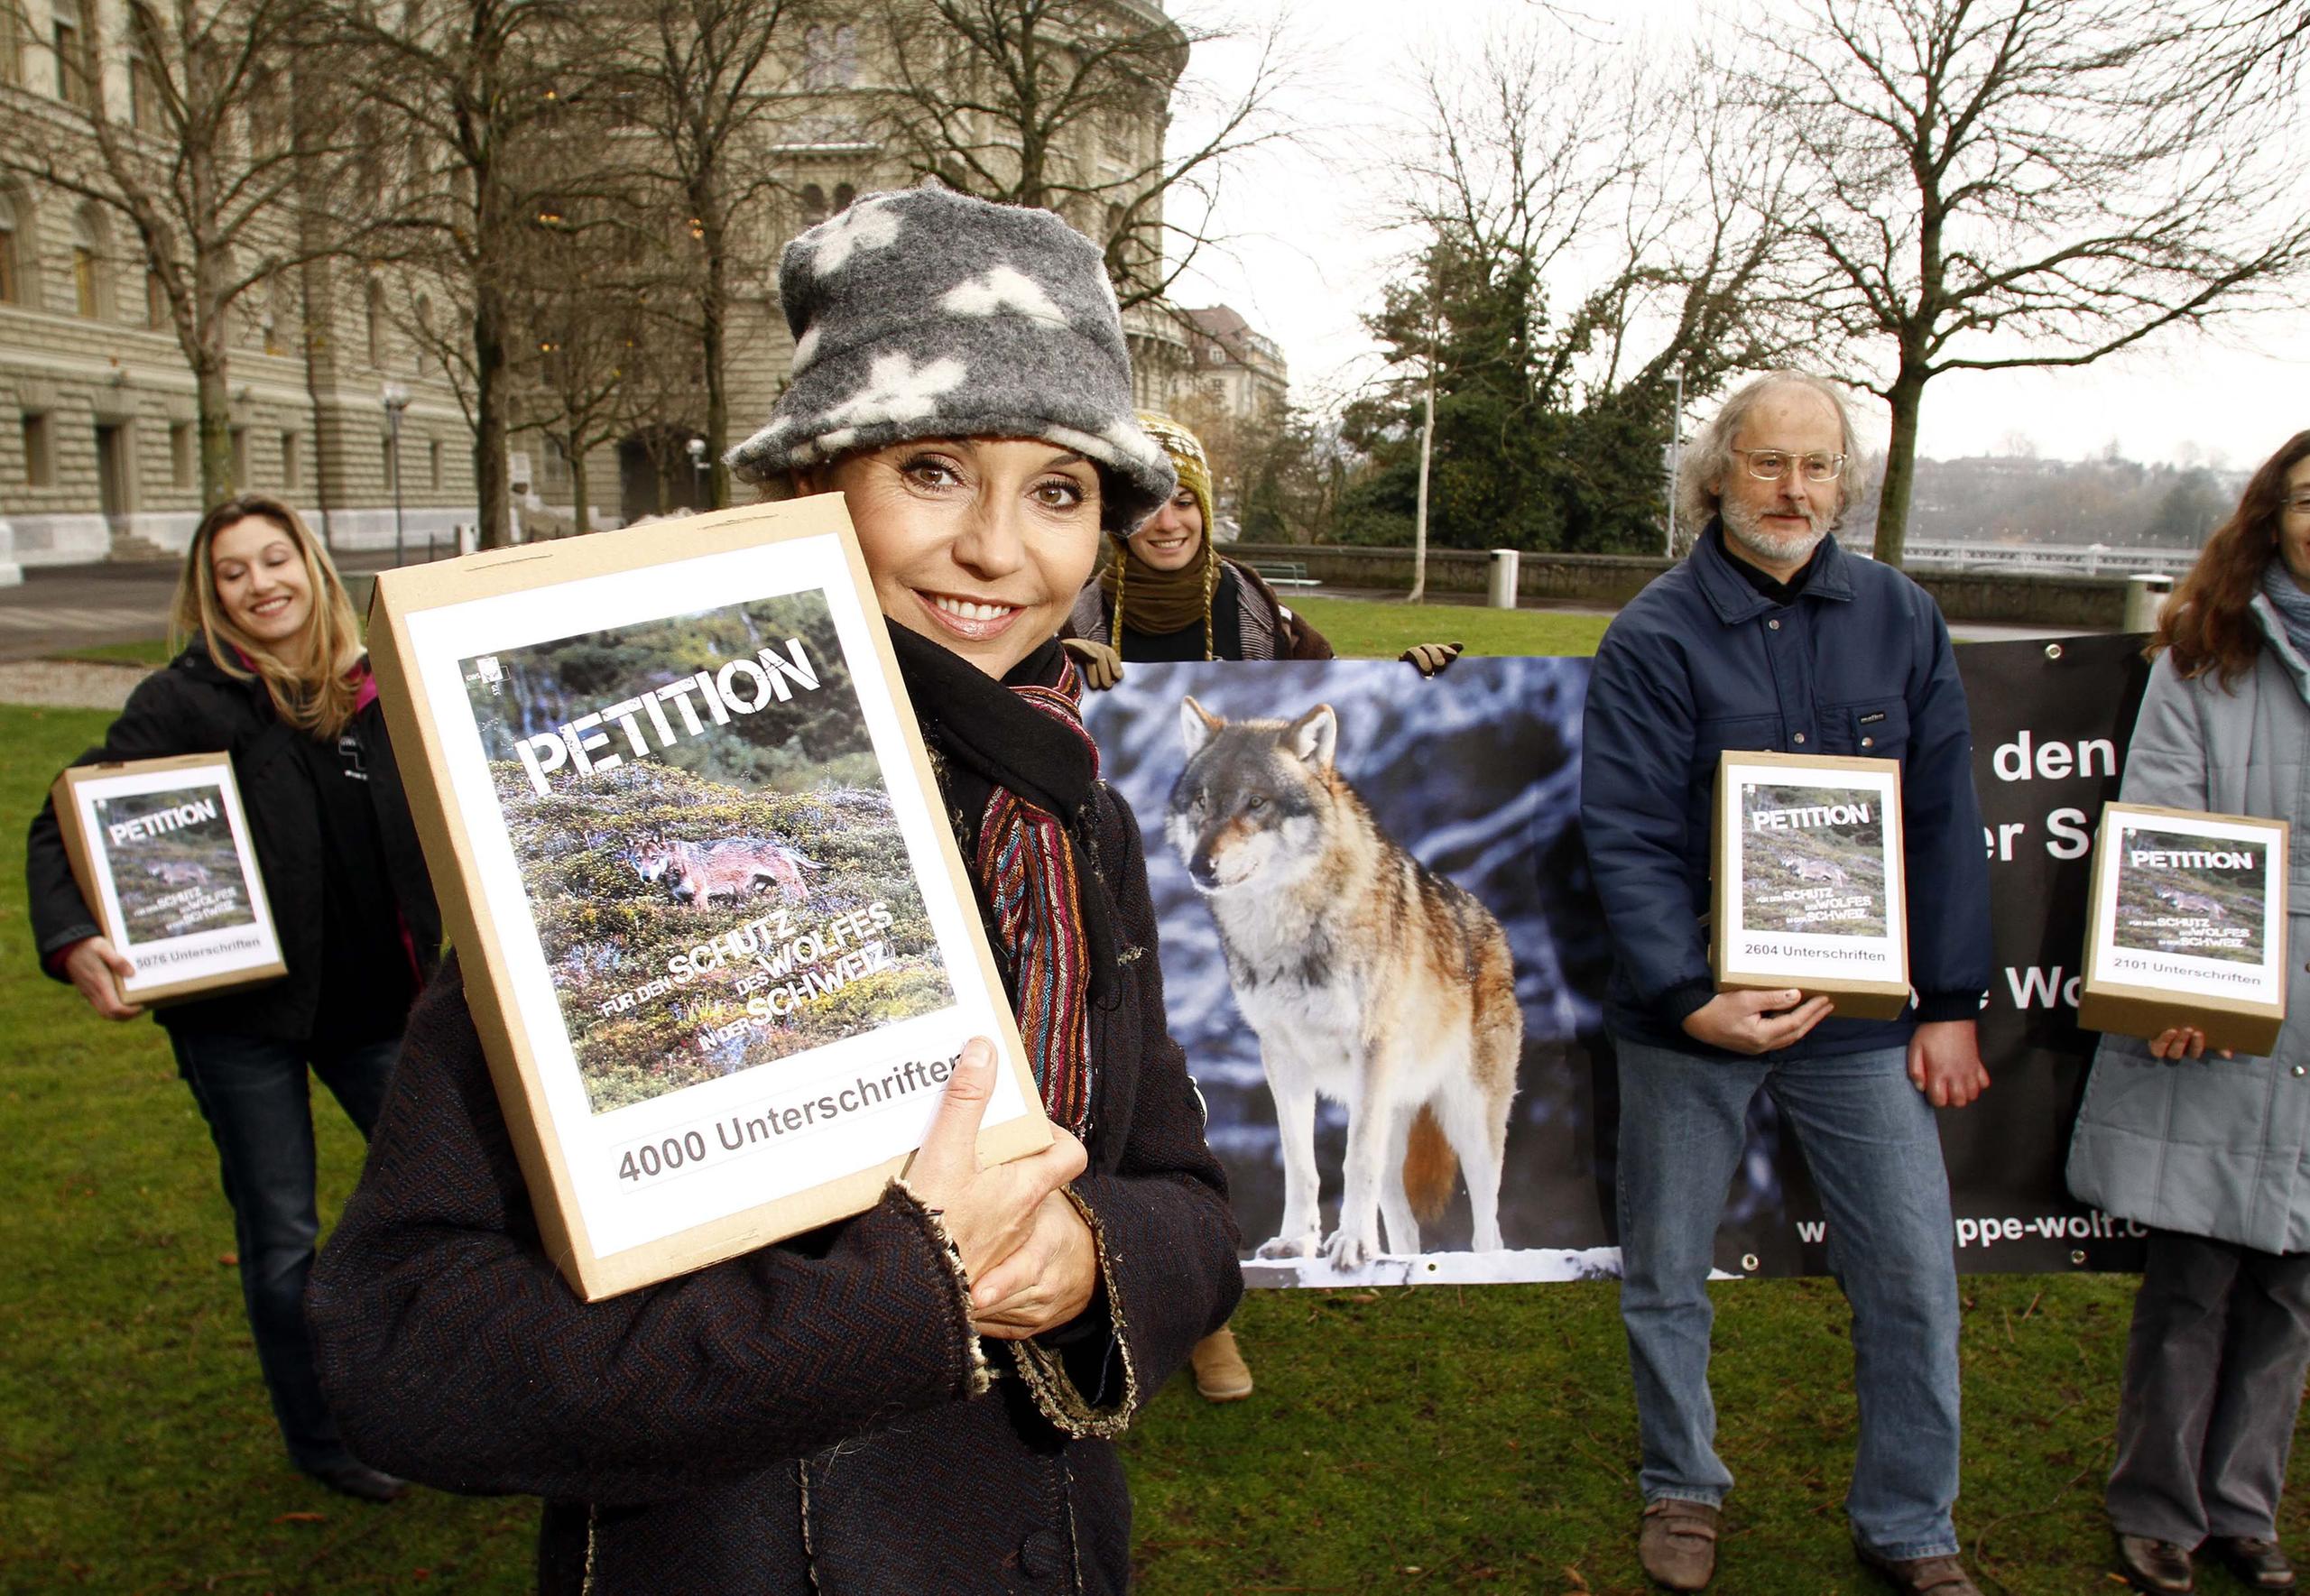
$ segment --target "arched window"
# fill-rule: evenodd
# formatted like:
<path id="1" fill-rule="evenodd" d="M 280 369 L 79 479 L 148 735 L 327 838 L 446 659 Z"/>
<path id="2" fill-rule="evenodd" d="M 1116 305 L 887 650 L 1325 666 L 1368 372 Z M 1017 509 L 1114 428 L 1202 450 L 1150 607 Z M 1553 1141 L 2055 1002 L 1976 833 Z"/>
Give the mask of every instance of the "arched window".
<path id="1" fill-rule="evenodd" d="M 834 197 L 834 208 L 838 212 L 847 209 L 857 194 L 855 186 L 846 182 L 837 184 Z"/>
<path id="2" fill-rule="evenodd" d="M 380 281 L 374 277 L 367 279 L 365 290 L 365 331 L 368 363 L 374 368 L 382 369 L 385 362 L 385 324 L 383 291 Z"/>
<path id="3" fill-rule="evenodd" d="M 411 363 L 412 373 L 419 374 L 423 374 L 426 343 L 433 337 L 433 320 L 430 296 L 420 293 L 415 299 L 413 311 L 418 336 L 411 339 Z M 440 485 L 437 480 L 433 485 Z"/>
<path id="4" fill-rule="evenodd" d="M 20 236 L 18 216 L 13 198 L 5 192 L 0 192 L 0 303 L 21 304 L 24 302 L 23 283 L 19 265 Z"/>
<path id="5" fill-rule="evenodd" d="M 72 268 L 77 314 L 86 318 L 101 319 L 110 308 L 106 224 L 91 205 L 85 206 L 75 215 L 72 231 Z"/>
<path id="6" fill-rule="evenodd" d="M 155 330 L 166 330 L 171 328 L 172 319 L 164 285 L 159 274 L 148 270 L 145 275 L 146 327 Z"/>
<path id="7" fill-rule="evenodd" d="M 814 226 L 827 219 L 828 214 L 827 196 L 822 187 L 815 183 L 806 185 L 801 192 L 802 220 L 805 226 Z"/>

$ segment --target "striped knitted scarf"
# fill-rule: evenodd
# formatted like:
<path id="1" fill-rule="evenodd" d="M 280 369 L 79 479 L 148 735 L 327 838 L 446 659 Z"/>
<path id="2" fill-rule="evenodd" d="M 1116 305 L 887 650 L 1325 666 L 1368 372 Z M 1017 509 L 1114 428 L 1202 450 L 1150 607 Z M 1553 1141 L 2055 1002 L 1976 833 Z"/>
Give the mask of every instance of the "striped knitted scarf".
<path id="1" fill-rule="evenodd" d="M 1006 987 L 1048 1114 L 1079 1137 L 1088 1127 L 1093 1082 L 1088 1043 L 1088 1009 L 1111 1001 L 1115 961 L 1110 904 L 1096 872 L 1081 868 L 1075 839 L 1089 837 L 1095 813 L 1098 754 L 1078 715 L 1080 684 L 1072 663 L 1053 641 L 998 683 L 936 643 L 895 624 L 890 630 L 902 675 L 929 742 L 941 756 L 948 798 L 977 835 L 958 836 L 972 863 L 986 926 L 1004 968 Z"/>

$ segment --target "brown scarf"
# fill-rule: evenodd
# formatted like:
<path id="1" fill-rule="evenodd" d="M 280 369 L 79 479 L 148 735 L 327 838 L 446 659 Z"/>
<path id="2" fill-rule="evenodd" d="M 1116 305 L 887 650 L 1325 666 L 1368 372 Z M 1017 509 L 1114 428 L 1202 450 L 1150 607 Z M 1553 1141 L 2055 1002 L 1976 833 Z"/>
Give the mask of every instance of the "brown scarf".
<path id="1" fill-rule="evenodd" d="M 1219 575 L 1219 558 L 1207 534 L 1202 541 L 1203 560 L 1175 570 L 1159 570 L 1144 562 L 1126 541 L 1117 540 L 1116 554 L 1101 572 L 1100 587 L 1111 613 L 1110 644 L 1121 651 L 1124 624 L 1143 636 L 1169 635 L 1202 621 L 1206 632 L 1205 659 L 1212 658 L 1210 610 Z"/>

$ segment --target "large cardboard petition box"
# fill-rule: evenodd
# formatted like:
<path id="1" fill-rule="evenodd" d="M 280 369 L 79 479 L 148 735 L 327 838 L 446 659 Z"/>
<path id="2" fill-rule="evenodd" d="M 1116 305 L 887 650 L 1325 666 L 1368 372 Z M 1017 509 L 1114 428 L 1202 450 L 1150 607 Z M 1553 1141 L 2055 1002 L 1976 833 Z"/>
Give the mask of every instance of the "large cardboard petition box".
<path id="1" fill-rule="evenodd" d="M 1797 989 L 1806 996 L 1829 995 L 1841 1016 L 1890 1019 L 1910 1005 L 1899 763 L 1887 760 L 1727 751 L 1721 755 L 1716 782 L 1713 844 L 1712 964 L 1719 991 Z"/>
<path id="2" fill-rule="evenodd" d="M 2285 1017 L 2288 970 L 2287 878 L 2288 827 L 2285 821 L 2114 802 L 2105 805 L 2095 842 L 2078 1022 L 2086 1029 L 2150 1038 L 2179 1026 L 2203 1031 L 2208 1047 L 2266 1056 L 2274 1047 Z"/>
<path id="3" fill-rule="evenodd" d="M 125 1002 L 162 1006 L 278 979 L 285 967 L 229 756 L 222 752 L 76 767 L 59 775 L 51 794 L 73 876 L 108 941 L 135 965 L 135 974 L 115 982 Z"/>
<path id="4" fill-rule="evenodd" d="M 831 494 L 385 572 L 376 583 L 369 641 L 394 743 L 484 1047 L 548 1248 L 576 1290 L 596 1300 L 735 1255 L 870 1206 L 919 1144 L 957 1053 L 972 1036 L 993 1038 L 1004 1062 L 980 1144 L 991 1162 L 1049 1145 L 1044 1115 L 840 496 Z"/>

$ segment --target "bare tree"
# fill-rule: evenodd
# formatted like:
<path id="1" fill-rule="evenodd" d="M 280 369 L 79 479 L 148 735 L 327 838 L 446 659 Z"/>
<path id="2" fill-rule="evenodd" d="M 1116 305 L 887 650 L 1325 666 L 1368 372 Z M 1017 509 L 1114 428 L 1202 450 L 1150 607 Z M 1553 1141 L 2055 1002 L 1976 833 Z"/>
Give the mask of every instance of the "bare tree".
<path id="1" fill-rule="evenodd" d="M 2268 300 L 2310 263 L 2310 220 L 2299 135 L 2269 124 L 2270 106 L 2206 68 L 2202 5 L 2144 6 L 2132 0 L 1812 0 L 1749 35 L 1747 91 L 1806 169 L 1801 218 L 1832 328 L 1874 355 L 1872 389 L 1890 405 L 1892 430 L 1880 498 L 1876 555 L 1901 560 L 1923 397 L 1930 382 L 1949 372 L 2084 365 L 2172 328 Z"/>
<path id="2" fill-rule="evenodd" d="M 1200 110 L 1200 134 L 1190 149 L 1165 149 L 1174 97 L 1194 44 L 1216 37 L 1164 17 L 1158 8 L 1100 0 L 886 0 L 883 14 L 894 78 L 882 112 L 888 141 L 914 171 L 987 199 L 1055 209 L 1100 244 L 1123 308 L 1160 300 L 1211 235 L 1216 181 L 1231 161 L 1263 143 L 1292 135 L 1270 105 L 1286 75 L 1280 23 L 1261 39 L 1249 78 L 1239 90 Z"/>
<path id="3" fill-rule="evenodd" d="M 1367 321 L 1391 348 L 1391 371 L 1378 400 L 1350 406 L 1347 432 L 1408 478 L 1411 433 L 1425 430 L 1428 384 L 1435 382 L 1435 489 L 1445 540 L 1548 548 L 1657 548 L 1663 497 L 1659 452 L 1668 442 L 1679 383 L 1686 398 L 1703 398 L 1732 371 L 1773 361 L 1798 334 L 1805 302 L 1780 268 L 1788 233 L 1779 216 L 1787 163 L 1754 160 L 1746 111 L 1723 96 L 1705 60 L 1666 56 L 1641 42 L 1614 49 L 1529 31 L 1491 40 L 1474 60 L 1420 68 L 1421 120 L 1397 166 L 1398 223 L 1414 246 L 1383 309 Z"/>
<path id="4" fill-rule="evenodd" d="M 327 181 L 321 167 L 342 152 L 328 100 L 295 93 L 292 65 L 310 39 L 312 13 L 306 0 L 171 0 L 125 6 L 125 32 L 116 52 L 97 30 L 98 7 L 82 13 L 82 34 L 55 67 L 61 100 L 0 120 L 0 165 L 123 217 L 136 235 L 154 324 L 164 318 L 195 378 L 202 500 L 211 505 L 236 492 L 230 441 L 229 369 L 232 335 L 245 299 L 328 248 L 309 227 L 310 202 Z M 113 93 L 102 65 L 117 52 L 128 69 Z M 85 300 L 99 296 L 94 277 L 77 285 Z M 92 259 L 75 269 L 92 275 L 101 265 Z M 42 47 L 53 58 L 61 33 Z"/>
<path id="5" fill-rule="evenodd" d="M 710 504 L 720 508 L 730 502 L 730 480 L 723 457 L 729 446 L 726 350 L 732 309 L 742 290 L 753 284 L 762 258 L 753 226 L 762 199 L 776 190 L 770 152 L 779 118 L 790 113 L 791 102 L 778 96 L 790 84 L 796 5 L 792 0 L 633 0 L 641 12 L 616 75 L 621 116 L 653 136 L 677 244 L 688 256 L 682 314 L 674 315 L 677 295 L 664 295 L 660 316 L 675 322 L 698 346 L 706 391 L 705 436 L 711 466 Z"/>
<path id="6" fill-rule="evenodd" d="M 412 328 L 454 379 L 472 428 L 481 546 L 499 547 L 511 538 L 508 442 L 514 415 L 512 369 L 521 339 L 515 308 L 534 230 L 596 226 L 630 198 L 638 148 L 610 136 L 597 86 L 611 17 L 576 0 L 416 0 L 382 8 L 347 0 L 330 14 L 331 32 L 355 60 L 345 87 L 388 148 L 400 152 L 405 172 L 388 212 L 346 246 L 439 287 L 440 296 L 463 315 L 461 328 L 439 319 Z"/>

